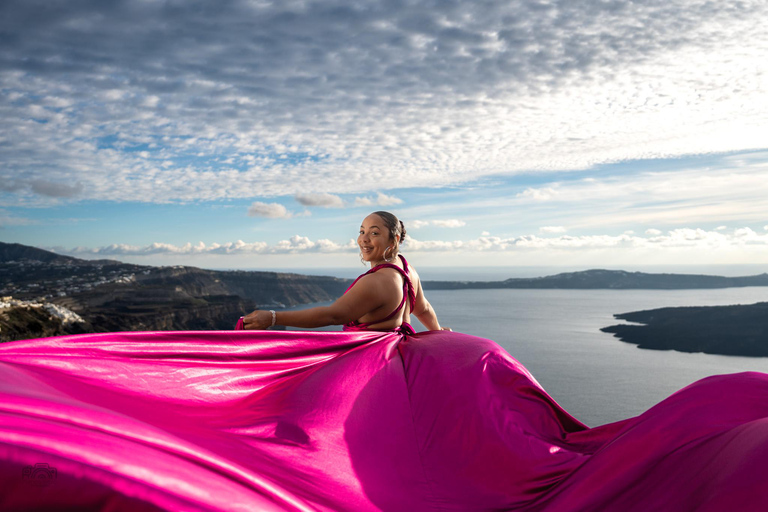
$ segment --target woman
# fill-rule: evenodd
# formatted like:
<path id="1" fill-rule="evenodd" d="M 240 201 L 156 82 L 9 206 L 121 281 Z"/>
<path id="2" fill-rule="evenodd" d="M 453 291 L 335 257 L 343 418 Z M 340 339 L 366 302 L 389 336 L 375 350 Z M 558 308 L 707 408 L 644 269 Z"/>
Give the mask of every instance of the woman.
<path id="1" fill-rule="evenodd" d="M 329 306 L 295 311 L 273 311 L 257 310 L 242 318 L 243 322 L 238 324 L 239 328 L 258 330 L 276 325 L 309 328 L 331 325 L 344 325 L 344 330 L 365 330 L 414 332 L 409 323 L 412 312 L 428 330 L 441 330 L 436 314 L 424 295 L 418 274 L 398 251 L 407 233 L 403 224 L 393 213 L 378 211 L 367 216 L 362 222 L 357 240 L 362 261 L 370 263 L 371 269 L 356 280 L 339 299 Z"/>
<path id="2" fill-rule="evenodd" d="M 378 211 L 364 219 L 358 240 L 362 257 L 373 266 L 333 306 L 290 312 L 255 311 L 245 318 L 246 331 L 105 333 L 0 343 L 0 510 L 157 511 L 375 511 L 676 512 L 768 511 L 768 375 L 754 372 L 709 377 L 684 388 L 637 417 L 591 429 L 566 413 L 523 366 L 493 341 L 441 329 L 423 294 L 418 276 L 397 253 L 406 231 L 395 218 Z M 348 332 L 264 331 L 271 324 L 311 327 L 342 322 Z M 407 324 L 411 311 L 431 330 L 414 334 Z"/>

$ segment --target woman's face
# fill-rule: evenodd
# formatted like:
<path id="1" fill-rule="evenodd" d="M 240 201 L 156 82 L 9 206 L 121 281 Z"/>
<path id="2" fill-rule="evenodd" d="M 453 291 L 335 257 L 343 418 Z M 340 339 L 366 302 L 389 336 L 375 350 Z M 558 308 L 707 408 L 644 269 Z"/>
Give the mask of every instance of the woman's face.
<path id="1" fill-rule="evenodd" d="M 362 223 L 357 241 L 361 251 L 362 257 L 366 262 L 379 262 L 385 260 L 385 256 L 391 257 L 394 244 L 394 241 L 390 239 L 390 233 L 382 218 L 375 214 L 371 214 L 364 219 Z M 387 250 L 388 246 L 392 248 Z"/>

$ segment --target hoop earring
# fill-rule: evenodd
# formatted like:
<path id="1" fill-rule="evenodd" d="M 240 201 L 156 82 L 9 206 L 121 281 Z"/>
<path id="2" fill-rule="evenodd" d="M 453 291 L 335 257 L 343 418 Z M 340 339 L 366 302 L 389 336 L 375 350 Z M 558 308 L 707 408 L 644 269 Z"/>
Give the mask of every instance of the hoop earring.
<path id="1" fill-rule="evenodd" d="M 394 257 L 387 258 L 386 256 L 387 250 L 392 250 L 392 248 L 390 245 L 385 251 L 384 256 L 384 260 L 387 262 L 392 262 L 394 258 Z"/>
<path id="2" fill-rule="evenodd" d="M 365 266 L 366 264 L 366 263 L 363 258 L 362 252 L 360 252 L 359 255 L 361 263 L 361 264 Z"/>

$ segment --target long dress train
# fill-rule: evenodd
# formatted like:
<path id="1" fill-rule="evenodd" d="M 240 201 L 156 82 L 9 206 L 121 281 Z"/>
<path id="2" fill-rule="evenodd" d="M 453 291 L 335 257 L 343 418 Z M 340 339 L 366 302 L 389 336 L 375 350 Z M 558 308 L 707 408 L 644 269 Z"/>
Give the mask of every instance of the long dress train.
<path id="1" fill-rule="evenodd" d="M 671 511 L 747 511 L 768 509 L 768 374 L 747 373 L 709 377 L 688 386 L 637 417 L 590 429 L 569 415 L 542 388 L 528 371 L 494 342 L 457 332 L 224 332 L 141 332 L 85 335 L 12 342 L 0 344 L 0 510 L 375 511 Z"/>

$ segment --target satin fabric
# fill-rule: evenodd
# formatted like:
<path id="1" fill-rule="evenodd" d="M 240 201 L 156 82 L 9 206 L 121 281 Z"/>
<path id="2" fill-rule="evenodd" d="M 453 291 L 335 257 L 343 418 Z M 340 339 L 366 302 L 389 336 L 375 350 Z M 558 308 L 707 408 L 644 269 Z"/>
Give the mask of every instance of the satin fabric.
<path id="1" fill-rule="evenodd" d="M 561 409 L 520 363 L 493 342 L 461 333 L 234 331 L 230 332 L 140 332 L 84 335 L 12 342 L 0 344 L 0 510 L 219 511 L 500 511 L 748 511 L 768 509 L 768 375 L 749 373 L 709 377 L 684 388 L 638 417 L 590 429 Z M 57 470 L 39 487 L 27 475 L 37 463 Z"/>

